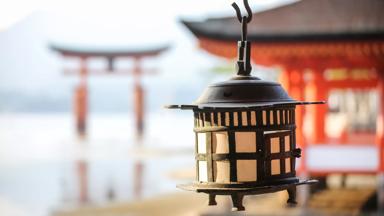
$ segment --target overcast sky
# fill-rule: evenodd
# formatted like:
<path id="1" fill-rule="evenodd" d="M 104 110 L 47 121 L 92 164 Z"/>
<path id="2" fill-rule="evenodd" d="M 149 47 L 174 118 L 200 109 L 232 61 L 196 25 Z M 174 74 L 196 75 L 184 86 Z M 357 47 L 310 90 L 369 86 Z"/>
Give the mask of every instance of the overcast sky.
<path id="1" fill-rule="evenodd" d="M 182 86 L 195 86 L 194 81 L 202 85 L 201 79 L 209 79 L 209 75 L 205 72 L 216 65 L 221 64 L 224 60 L 206 53 L 198 48 L 196 39 L 192 35 L 179 21 L 180 18 L 193 19 L 203 19 L 207 17 L 234 15 L 235 13 L 231 6 L 232 1 L 225 0 L 84 0 L 0 0 L 0 93 L 15 99 L 21 98 L 17 95 L 13 96 L 9 92 L 15 92 L 47 98 L 48 97 L 57 98 L 63 96 L 70 97 L 73 87 L 76 83 L 76 79 L 64 77 L 61 71 L 63 67 L 63 59 L 47 48 L 49 44 L 54 43 L 84 46 L 143 47 L 167 43 L 171 45 L 171 49 L 165 54 L 158 58 L 149 66 L 158 68 L 159 74 L 149 80 L 151 87 L 162 89 L 177 85 Z M 131 80 L 130 76 L 104 77 L 92 77 L 90 85 L 96 86 L 91 91 L 125 91 Z M 289 0 L 249 0 L 254 12 L 293 1 Z M 236 0 L 240 7 L 244 9 L 242 1 Z"/>

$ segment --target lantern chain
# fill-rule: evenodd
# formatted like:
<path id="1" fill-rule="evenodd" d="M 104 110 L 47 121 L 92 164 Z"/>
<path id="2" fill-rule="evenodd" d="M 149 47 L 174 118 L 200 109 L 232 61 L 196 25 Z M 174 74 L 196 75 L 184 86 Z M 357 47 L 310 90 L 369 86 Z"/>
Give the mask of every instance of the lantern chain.
<path id="1" fill-rule="evenodd" d="M 240 9 L 236 3 L 232 3 L 232 7 L 234 8 L 236 12 L 237 18 L 242 25 L 241 36 L 241 41 L 238 41 L 238 60 L 236 66 L 238 76 L 239 75 L 245 76 L 249 76 L 252 69 L 250 61 L 251 48 L 251 44 L 250 41 L 247 41 L 247 25 L 252 19 L 252 12 L 247 0 L 243 0 L 244 4 L 244 6 L 248 14 L 248 16 L 242 16 L 241 13 Z"/>

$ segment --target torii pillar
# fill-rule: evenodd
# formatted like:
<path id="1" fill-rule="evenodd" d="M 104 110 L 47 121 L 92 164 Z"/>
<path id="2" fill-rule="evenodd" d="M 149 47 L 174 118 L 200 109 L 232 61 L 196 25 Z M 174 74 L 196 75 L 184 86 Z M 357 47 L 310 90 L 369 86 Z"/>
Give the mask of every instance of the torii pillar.
<path id="1" fill-rule="evenodd" d="M 80 137 L 84 137 L 86 133 L 87 124 L 86 126 L 88 107 L 87 108 L 88 100 L 87 78 L 87 73 L 86 60 L 85 58 L 81 58 L 80 61 L 80 81 L 78 85 L 75 89 L 74 96 L 74 102 L 73 100 L 74 108 L 73 106 L 75 116 L 76 126 L 76 130 L 78 134 Z"/>

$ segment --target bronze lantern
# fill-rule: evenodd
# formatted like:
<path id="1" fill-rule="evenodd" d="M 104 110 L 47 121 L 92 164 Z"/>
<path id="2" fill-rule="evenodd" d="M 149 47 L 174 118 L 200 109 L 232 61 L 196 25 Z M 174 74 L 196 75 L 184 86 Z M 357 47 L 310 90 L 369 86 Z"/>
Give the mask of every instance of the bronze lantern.
<path id="1" fill-rule="evenodd" d="M 312 184 L 317 180 L 299 180 L 296 176 L 295 167 L 297 158 L 301 156 L 301 150 L 296 147 L 295 128 L 295 109 L 297 105 L 324 103 L 322 102 L 303 102 L 292 99 L 278 83 L 263 80 L 250 75 L 251 70 L 250 57 L 250 43 L 247 39 L 247 24 L 251 19 L 252 14 L 246 0 L 244 2 L 249 17 L 241 16 L 240 11 L 236 4 L 231 5 L 236 9 L 238 19 L 242 24 L 242 39 L 238 43 L 237 75 L 229 80 L 211 85 L 203 93 L 192 105 L 170 105 L 166 108 L 188 109 L 193 111 L 194 117 L 196 176 L 196 181 L 192 183 L 178 186 L 180 188 L 209 194 L 209 205 L 216 205 L 215 195 L 230 195 L 232 199 L 234 210 L 245 210 L 242 202 L 244 195 L 259 194 L 287 190 L 289 196 L 288 203 L 295 203 L 296 186 L 304 184 Z"/>

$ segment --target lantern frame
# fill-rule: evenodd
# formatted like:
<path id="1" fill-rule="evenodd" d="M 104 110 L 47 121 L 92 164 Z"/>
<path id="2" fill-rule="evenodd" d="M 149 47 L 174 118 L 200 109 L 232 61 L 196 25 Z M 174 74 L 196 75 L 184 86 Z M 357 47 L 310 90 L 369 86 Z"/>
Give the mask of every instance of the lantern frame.
<path id="1" fill-rule="evenodd" d="M 288 104 L 275 104 L 267 106 L 253 107 L 249 108 L 240 106 L 236 108 L 200 107 L 197 105 L 172 105 L 167 108 L 174 108 L 193 109 L 194 115 L 196 177 L 195 182 L 187 184 L 178 185 L 177 187 L 186 190 L 201 192 L 209 194 L 209 205 L 216 205 L 215 199 L 216 195 L 230 195 L 234 206 L 233 210 L 240 211 L 245 209 L 242 203 L 244 195 L 250 195 L 261 194 L 287 190 L 289 197 L 286 202 L 296 204 L 296 186 L 306 184 L 313 184 L 317 182 L 316 180 L 309 180 L 301 181 L 297 178 L 295 169 L 296 161 L 295 159 L 301 156 L 301 150 L 296 147 L 296 141 L 295 108 L 297 102 Z M 255 181 L 240 181 L 237 177 L 239 169 L 236 164 L 240 160 L 256 160 L 256 177 Z M 236 133 L 241 133 L 244 132 L 255 133 L 255 152 L 237 152 Z M 219 161 L 225 161 L 229 163 L 229 182 L 215 182 L 215 176 L 214 163 Z M 228 153 L 215 153 L 213 146 L 213 135 L 216 133 L 227 133 Z M 199 161 L 206 161 L 206 168 L 207 181 L 201 181 Z M 200 145 L 198 135 L 204 133 L 206 138 L 205 147 L 205 152 L 199 152 Z M 278 152 L 271 152 L 271 138 L 279 138 L 279 148 Z M 272 160 L 279 160 L 279 174 L 272 174 Z M 289 151 L 286 150 L 286 137 L 289 137 Z M 286 171 L 286 159 L 289 159 L 289 172 Z"/>

